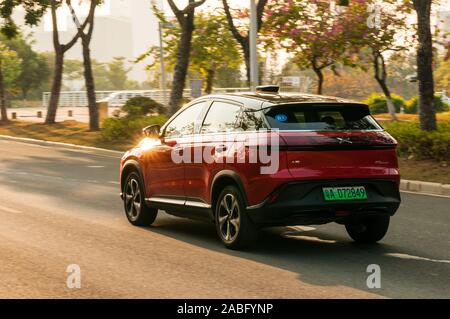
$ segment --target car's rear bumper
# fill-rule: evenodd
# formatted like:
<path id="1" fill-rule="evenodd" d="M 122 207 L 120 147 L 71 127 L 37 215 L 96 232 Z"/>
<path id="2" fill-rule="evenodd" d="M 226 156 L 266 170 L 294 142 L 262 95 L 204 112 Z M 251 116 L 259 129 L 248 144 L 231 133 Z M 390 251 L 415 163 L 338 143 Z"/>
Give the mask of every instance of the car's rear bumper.
<path id="1" fill-rule="evenodd" d="M 248 213 L 253 222 L 262 225 L 305 225 L 322 224 L 332 222 L 344 222 L 349 219 L 356 218 L 367 215 L 375 215 L 382 214 L 391 216 L 395 214 L 401 202 L 398 184 L 394 181 L 390 180 L 332 180 L 310 181 L 290 183 L 285 185 L 269 196 L 264 202 L 259 205 L 247 208 Z M 368 196 L 368 200 L 346 201 L 335 201 L 331 202 L 325 201 L 322 189 L 324 187 L 344 187 L 347 186 L 365 186 Z"/>

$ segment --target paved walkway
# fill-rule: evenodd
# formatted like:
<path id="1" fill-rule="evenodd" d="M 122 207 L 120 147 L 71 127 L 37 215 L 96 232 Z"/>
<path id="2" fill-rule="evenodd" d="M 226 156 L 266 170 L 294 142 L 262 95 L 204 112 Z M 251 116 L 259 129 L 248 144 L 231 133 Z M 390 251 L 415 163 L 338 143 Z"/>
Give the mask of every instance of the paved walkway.
<path id="1" fill-rule="evenodd" d="M 17 120 L 23 121 L 38 122 L 44 122 L 47 112 L 47 108 L 14 108 L 8 109 L 8 115 L 11 120 L 12 116 L 12 112 L 17 114 Z M 84 123 L 89 123 L 89 116 L 87 107 L 60 107 L 57 112 L 57 116 L 56 121 L 60 122 L 68 120 L 75 120 Z M 112 106 L 109 110 L 110 116 L 118 108 L 112 108 Z M 37 116 L 37 112 L 42 112 L 42 119 Z M 71 117 L 68 116 L 69 111 L 73 111 L 73 116 Z"/>

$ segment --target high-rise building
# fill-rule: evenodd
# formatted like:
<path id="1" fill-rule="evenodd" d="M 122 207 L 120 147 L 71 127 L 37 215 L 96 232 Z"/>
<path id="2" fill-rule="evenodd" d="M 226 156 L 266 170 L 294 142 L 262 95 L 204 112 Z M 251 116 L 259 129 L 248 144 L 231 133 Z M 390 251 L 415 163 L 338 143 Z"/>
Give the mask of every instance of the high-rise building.
<path id="1" fill-rule="evenodd" d="M 151 46 L 158 44 L 158 22 L 151 9 L 151 2 L 147 0 L 108 0 L 98 11 L 95 23 L 95 27 L 91 44 L 91 57 L 101 62 L 109 62 L 115 57 L 125 57 L 132 69 L 129 75 L 133 80 L 142 81 L 147 80 L 147 73 L 145 69 L 145 62 L 138 64 L 131 63 Z M 46 15 L 38 26 L 31 29 L 24 27 L 27 33 L 31 31 L 35 40 L 33 46 L 38 52 L 53 51 L 53 46 L 51 22 L 51 15 Z M 60 10 L 58 14 L 59 20 L 60 37 L 62 43 L 69 41 L 77 31 L 68 10 Z M 81 46 L 79 42 L 65 55 L 69 59 L 82 59 Z M 81 21 L 86 14 L 86 8 L 78 7 L 79 17 Z M 16 22 L 23 20 L 23 12 L 19 11 L 15 13 Z"/>

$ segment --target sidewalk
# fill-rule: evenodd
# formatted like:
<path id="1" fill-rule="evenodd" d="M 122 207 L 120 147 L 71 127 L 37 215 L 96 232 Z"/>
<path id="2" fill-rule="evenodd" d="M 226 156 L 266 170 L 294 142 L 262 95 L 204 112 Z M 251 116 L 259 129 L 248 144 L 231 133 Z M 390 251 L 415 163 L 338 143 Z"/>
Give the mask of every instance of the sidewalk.
<path id="1" fill-rule="evenodd" d="M 402 180 L 401 183 L 400 188 L 402 191 L 414 193 L 422 193 L 450 197 L 450 185 L 448 184 L 433 183 L 429 182 L 418 181 Z"/>
<path id="2" fill-rule="evenodd" d="M 42 108 L 9 108 L 7 111 L 9 119 L 12 119 L 12 113 L 16 113 L 17 117 L 17 120 L 37 123 L 44 122 L 47 112 L 46 108 L 40 107 Z M 87 107 L 59 107 L 57 111 L 56 121 L 61 122 L 69 120 L 77 121 L 83 123 L 89 123 L 89 113 Z M 111 116 L 114 111 L 119 108 L 109 107 L 109 115 Z M 38 118 L 37 115 L 38 112 L 42 112 L 42 118 Z M 69 111 L 73 111 L 73 116 L 71 117 L 68 116 Z"/>

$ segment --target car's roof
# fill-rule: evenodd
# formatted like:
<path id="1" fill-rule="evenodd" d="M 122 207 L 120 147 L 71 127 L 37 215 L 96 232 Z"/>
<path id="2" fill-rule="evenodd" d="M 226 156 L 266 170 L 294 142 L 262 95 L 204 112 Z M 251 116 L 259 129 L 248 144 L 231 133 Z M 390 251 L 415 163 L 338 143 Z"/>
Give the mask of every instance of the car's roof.
<path id="1" fill-rule="evenodd" d="M 289 104 L 308 104 L 312 103 L 323 104 L 330 104 L 334 105 L 339 104 L 366 105 L 365 104 L 341 98 L 328 96 L 296 93 L 270 93 L 248 92 L 244 92 L 240 93 L 227 93 L 210 95 L 202 98 L 213 99 L 222 99 L 231 100 L 242 103 L 251 108 L 258 109 L 269 107 L 276 105 Z"/>

